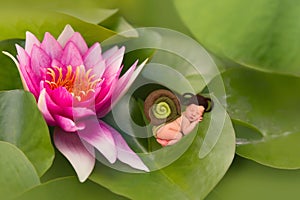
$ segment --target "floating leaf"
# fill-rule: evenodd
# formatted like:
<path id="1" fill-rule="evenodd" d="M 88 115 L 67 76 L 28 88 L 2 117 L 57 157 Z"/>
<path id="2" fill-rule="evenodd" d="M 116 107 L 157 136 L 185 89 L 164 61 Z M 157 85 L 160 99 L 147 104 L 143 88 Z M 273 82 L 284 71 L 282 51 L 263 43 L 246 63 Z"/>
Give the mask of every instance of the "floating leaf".
<path id="1" fill-rule="evenodd" d="M 69 200 L 80 199 L 89 200 L 100 199 L 126 200 L 126 198 L 113 193 L 106 189 L 90 181 L 86 181 L 85 183 L 80 183 L 76 177 L 63 177 L 65 178 L 56 179 L 42 184 L 26 192 L 17 198 L 15 200 L 25 200 L 40 199 L 47 200 L 60 199 Z"/>
<path id="2" fill-rule="evenodd" d="M 60 12 L 68 15 L 76 17 L 86 22 L 94 24 L 98 24 L 110 30 L 112 30 L 126 37 L 136 37 L 138 36 L 137 32 L 133 30 L 133 28 L 123 17 L 119 15 L 118 10 L 119 9 L 110 9 L 90 8 L 84 9 L 84 10 L 80 8 L 65 8 L 63 9 L 58 9 Z"/>
<path id="3" fill-rule="evenodd" d="M 173 30 L 177 30 L 184 33 L 190 33 L 180 18 L 176 10 L 172 0 L 163 0 L 165 1 L 157 0 L 146 1 L 136 0 L 125 0 L 127 1 L 119 0 L 111 0 L 109 1 L 98 1 L 98 5 L 107 8 L 118 8 L 121 15 L 128 20 L 130 24 L 132 24 L 136 27 L 163 27 L 168 28 Z"/>
<path id="4" fill-rule="evenodd" d="M 213 191 L 208 195 L 207 200 L 241 199 L 245 200 L 262 199 L 271 199 L 275 200 L 288 199 L 298 199 L 300 194 L 299 190 L 300 178 L 300 170 L 282 170 L 270 168 L 245 159 L 237 157 L 228 171 L 225 176 Z"/>
<path id="5" fill-rule="evenodd" d="M 36 102 L 32 94 L 30 93 L 19 90 L 12 90 L 14 91 L 0 92 L 0 140 L 8 142 L 16 146 L 24 152 L 24 153 L 32 163 L 40 176 L 51 166 L 54 155 L 54 151 L 51 142 L 48 128 L 41 114 L 36 105 Z"/>
<path id="6" fill-rule="evenodd" d="M 33 166 L 23 153 L 19 149 L 12 145 L 6 142 L 0 141 L 0 161 L 1 159 L 0 166 L 0 199 L 9 199 L 16 196 L 20 194 L 26 190 L 39 184 L 39 178 Z"/>
<path id="7" fill-rule="evenodd" d="M 244 157 L 252 159 L 260 163 L 274 167 L 291 169 L 300 168 L 300 148 L 299 144 L 300 134 L 300 125 L 297 119 L 300 119 L 300 94 L 299 92 L 300 78 L 292 76 L 261 72 L 254 70 L 243 68 L 229 70 L 222 74 L 227 94 L 227 110 L 231 118 L 235 121 L 237 134 L 239 138 L 238 141 L 237 153 Z M 243 136 L 240 132 L 244 132 Z"/>
<path id="8" fill-rule="evenodd" d="M 174 88 L 182 81 L 186 86 L 189 85 L 190 90 L 184 92 L 191 92 L 191 88 L 197 93 L 203 90 L 206 86 L 214 77 L 219 75 L 220 71 L 219 70 L 208 53 L 201 45 L 191 38 L 181 33 L 171 30 L 160 28 L 147 27 L 145 28 L 140 28 L 136 29 L 140 37 L 121 41 L 122 45 L 126 46 L 126 52 L 130 53 L 139 50 L 149 50 L 154 49 L 155 51 L 151 58 L 151 62 L 147 64 L 152 66 L 146 69 L 142 73 L 145 78 L 158 83 L 163 84 L 173 85 L 176 80 L 177 84 Z M 117 40 L 112 37 L 101 44 L 104 46 L 115 45 Z M 188 77 L 193 77 L 192 83 L 197 83 L 197 85 L 191 85 L 188 80 L 182 80 Z M 165 73 L 165 77 L 161 75 Z M 173 78 L 165 78 L 169 76 Z"/>
<path id="9" fill-rule="evenodd" d="M 197 39 L 208 49 L 216 54 L 233 60 L 238 63 L 252 67 L 265 70 L 300 75 L 300 56 L 300 39 L 299 35 L 300 31 L 300 25 L 299 21 L 300 15 L 300 2 L 292 0 L 285 1 L 275 0 L 254 0 L 248 1 L 230 0 L 224 1 L 214 0 L 210 1 L 202 0 L 195 0 L 187 1 L 176 0 L 175 4 L 180 15 L 185 23 Z"/>
<path id="10" fill-rule="evenodd" d="M 210 114 L 206 114 L 207 118 L 203 120 L 199 126 L 198 133 L 194 137 L 194 141 L 184 154 L 174 162 L 164 168 L 148 173 L 127 173 L 114 170 L 98 163 L 90 179 L 108 188 L 115 193 L 120 194 L 132 199 L 174 199 L 202 199 L 207 195 L 223 176 L 231 163 L 234 155 L 235 143 L 234 131 L 228 116 L 226 116 L 225 123 L 219 125 L 223 127 L 222 132 L 219 139 L 211 152 L 209 152 L 205 158 L 199 159 L 199 152 L 204 140 L 206 132 L 210 125 Z M 188 141 L 191 140 L 190 135 L 185 138 L 175 145 L 165 148 L 161 152 L 157 151 L 150 153 L 139 154 L 150 168 L 157 165 L 161 165 L 165 159 L 170 160 L 169 156 L 173 156 L 170 151 L 177 152 L 182 150 L 182 145 L 189 145 Z"/>
<path id="11" fill-rule="evenodd" d="M 95 42 L 100 42 L 116 34 L 116 32 L 107 29 L 101 26 L 94 24 L 88 23 L 71 16 L 62 13 L 45 11 L 44 12 L 31 10 L 23 11 L 19 10 L 7 11 L 2 10 L 0 14 L 0 29 L 2 30 L 0 33 L 0 40 L 16 38 L 25 39 L 25 32 L 29 31 L 33 33 L 41 40 L 44 36 L 45 32 L 49 32 L 57 38 L 61 32 L 64 28 L 66 24 L 70 24 L 76 31 L 80 32 L 88 43 L 91 44 Z"/>
<path id="12" fill-rule="evenodd" d="M 68 160 L 56 149 L 55 152 L 55 157 L 53 161 L 53 163 L 47 172 L 41 177 L 41 181 L 43 182 L 47 182 L 52 180 L 53 179 L 54 179 L 73 176 L 76 177 L 77 175 L 74 169 Z"/>

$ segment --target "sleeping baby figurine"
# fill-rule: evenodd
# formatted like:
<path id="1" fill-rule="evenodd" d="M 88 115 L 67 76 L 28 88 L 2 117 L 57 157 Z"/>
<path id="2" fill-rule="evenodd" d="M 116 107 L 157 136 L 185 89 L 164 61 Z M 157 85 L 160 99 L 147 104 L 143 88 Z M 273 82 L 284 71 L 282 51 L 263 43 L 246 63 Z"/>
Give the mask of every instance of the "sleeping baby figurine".
<path id="1" fill-rule="evenodd" d="M 157 142 L 163 146 L 167 146 L 172 145 L 178 142 L 183 136 L 188 134 L 196 127 L 198 123 L 202 121 L 204 113 L 211 111 L 212 105 L 211 99 L 202 96 L 198 94 L 194 95 L 189 93 L 185 93 L 181 99 L 185 99 L 187 102 L 182 102 L 186 107 L 184 112 L 178 115 L 174 119 L 153 127 L 153 133 L 155 137 Z M 186 96 L 191 96 L 187 99 Z M 176 103 L 177 106 L 181 104 Z M 165 92 L 164 90 L 159 92 Z M 171 99 L 174 101 L 174 97 Z"/>

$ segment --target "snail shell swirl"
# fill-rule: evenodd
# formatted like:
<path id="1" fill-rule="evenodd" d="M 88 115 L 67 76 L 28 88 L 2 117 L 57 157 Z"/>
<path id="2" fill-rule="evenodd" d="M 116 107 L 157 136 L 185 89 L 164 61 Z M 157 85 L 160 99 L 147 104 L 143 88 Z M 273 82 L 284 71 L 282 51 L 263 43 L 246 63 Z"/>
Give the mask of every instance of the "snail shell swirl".
<path id="1" fill-rule="evenodd" d="M 156 90 L 150 93 L 147 97 L 144 103 L 144 111 L 147 118 L 153 126 L 154 125 L 159 125 L 168 122 L 170 122 L 178 118 L 181 114 L 180 102 L 179 101 L 176 95 L 168 90 L 162 89 L 158 90 Z"/>

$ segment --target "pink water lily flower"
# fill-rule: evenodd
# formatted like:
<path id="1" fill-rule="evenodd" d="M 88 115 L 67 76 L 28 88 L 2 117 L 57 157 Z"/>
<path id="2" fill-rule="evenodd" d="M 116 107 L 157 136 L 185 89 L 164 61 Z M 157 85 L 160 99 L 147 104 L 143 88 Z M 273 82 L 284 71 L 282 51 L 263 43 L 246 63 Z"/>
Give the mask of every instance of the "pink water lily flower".
<path id="1" fill-rule="evenodd" d="M 48 124 L 55 127 L 54 132 L 54 142 L 58 150 L 67 158 L 74 168 L 81 182 L 85 181 L 93 170 L 95 163 L 95 150 L 98 150 L 110 163 L 114 163 L 117 159 L 129 165 L 134 168 L 149 172 L 149 170 L 142 161 L 130 148 L 122 137 L 117 131 L 100 119 L 106 115 L 112 108 L 113 105 L 123 96 L 144 66 L 145 62 L 138 67 L 136 61 L 121 77 L 122 64 L 125 48 L 114 47 L 102 53 L 100 44 L 96 43 L 89 48 L 80 33 L 74 31 L 70 25 L 67 25 L 57 40 L 49 33 L 45 33 L 42 43 L 30 32 L 26 32 L 26 38 L 25 49 L 16 44 L 18 61 L 13 56 L 6 52 L 15 62 L 18 68 L 23 84 L 25 90 L 29 91 L 35 96 L 39 108 Z"/>

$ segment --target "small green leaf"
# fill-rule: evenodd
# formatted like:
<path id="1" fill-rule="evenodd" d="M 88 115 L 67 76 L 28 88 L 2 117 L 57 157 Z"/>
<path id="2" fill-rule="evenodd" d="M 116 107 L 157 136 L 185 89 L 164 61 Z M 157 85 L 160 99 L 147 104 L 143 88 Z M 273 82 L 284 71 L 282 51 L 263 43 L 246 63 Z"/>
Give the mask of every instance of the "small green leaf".
<path id="1" fill-rule="evenodd" d="M 300 125 L 297 119 L 300 119 L 300 94 L 299 92 L 300 78 L 292 76 L 269 73 L 243 68 L 229 70 L 222 74 L 226 90 L 227 95 L 227 111 L 232 119 L 239 123 L 236 129 L 238 137 L 238 142 L 237 153 L 244 157 L 249 158 L 266 165 L 274 167 L 291 169 L 300 168 L 300 147 L 298 142 L 300 138 Z M 240 132 L 244 132 L 243 136 Z"/>
<path id="2" fill-rule="evenodd" d="M 26 190 L 40 184 L 38 176 L 33 166 L 23 153 L 19 149 L 12 145 L 6 142 L 0 141 L 0 161 L 1 159 L 0 166 L 0 199 L 6 200 L 21 194 Z"/>
<path id="3" fill-rule="evenodd" d="M 52 146 L 47 125 L 44 120 L 41 114 L 36 105 L 36 101 L 31 93 L 18 90 L 12 90 L 14 91 L 0 92 L 0 140 L 8 142 L 20 148 L 32 163 L 40 176 L 51 166 L 53 160 L 54 154 L 53 146 Z"/>
<path id="4" fill-rule="evenodd" d="M 91 200 L 97 199 L 114 200 L 126 200 L 126 198 L 113 193 L 106 189 L 90 181 L 87 181 L 81 184 L 76 177 L 64 177 L 47 182 L 40 185 L 26 192 L 17 198 L 15 200 L 29 200 L 36 199 L 51 200 L 55 199 L 74 200 L 78 199 Z"/>
<path id="5" fill-rule="evenodd" d="M 176 0 L 175 4 L 179 13 L 186 25 L 198 40 L 202 44 L 208 49 L 219 56 L 231 59 L 236 62 L 244 65 L 265 70 L 291 74 L 300 76 L 300 72 L 299 68 L 300 62 L 300 39 L 299 35 L 300 29 L 300 25 L 299 21 L 300 15 L 300 2 L 293 0 L 282 1 L 280 0 L 248 0 L 244 1 L 236 0 L 225 0 L 227 1 L 213 0 L 209 1 L 205 0 L 192 0 L 188 1 Z"/>
<path id="6" fill-rule="evenodd" d="M 237 156 L 232 165 L 224 177 L 213 191 L 208 195 L 207 200 L 241 199 L 246 200 L 260 199 L 258 200 L 266 199 L 278 200 L 287 199 L 298 199 L 300 195 L 299 187 L 300 183 L 300 170 L 281 170 L 267 167 L 245 159 L 238 157 Z"/>

